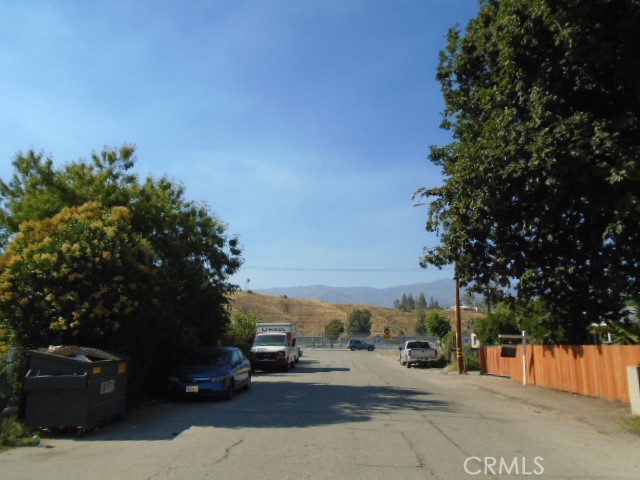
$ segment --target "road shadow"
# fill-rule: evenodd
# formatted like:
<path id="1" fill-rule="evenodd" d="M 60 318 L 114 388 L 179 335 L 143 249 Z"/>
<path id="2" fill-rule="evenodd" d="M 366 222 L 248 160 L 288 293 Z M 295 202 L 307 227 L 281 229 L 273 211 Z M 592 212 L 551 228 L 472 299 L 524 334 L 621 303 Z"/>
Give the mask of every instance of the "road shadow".
<path id="1" fill-rule="evenodd" d="M 356 386 L 284 381 L 272 382 L 262 382 L 254 381 L 251 391 L 238 393 L 231 401 L 211 400 L 191 400 L 175 402 L 166 401 L 131 411 L 122 422 L 105 424 L 102 428 L 86 431 L 83 437 L 78 438 L 71 432 L 45 435 L 56 438 L 73 438 L 77 441 L 145 441 L 171 440 L 193 427 L 234 429 L 257 428 L 296 428 L 370 421 L 375 415 L 395 415 L 410 410 L 451 412 L 451 403 L 428 398 L 430 394 L 420 390 L 406 389 L 384 386 Z"/>
<path id="2" fill-rule="evenodd" d="M 286 374 L 287 375 L 294 373 L 319 373 L 342 372 L 348 372 L 352 369 L 348 367 L 325 367 L 317 366 L 321 364 L 318 360 L 308 359 L 301 359 L 299 363 L 297 363 L 293 370 Z M 280 372 L 266 370 L 268 371 L 260 371 L 254 372 L 254 376 L 258 377 L 261 375 L 272 375 Z"/>

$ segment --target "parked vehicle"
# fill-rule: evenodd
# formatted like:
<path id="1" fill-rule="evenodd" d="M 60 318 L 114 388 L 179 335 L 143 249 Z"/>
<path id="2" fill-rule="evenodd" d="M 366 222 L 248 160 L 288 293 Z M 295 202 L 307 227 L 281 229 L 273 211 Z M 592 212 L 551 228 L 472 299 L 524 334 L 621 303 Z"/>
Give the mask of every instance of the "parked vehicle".
<path id="1" fill-rule="evenodd" d="M 208 347 L 197 349 L 189 353 L 180 364 L 170 373 L 168 385 L 169 393 L 171 397 L 220 396 L 229 401 L 238 389 L 250 390 L 251 384 L 251 374 L 250 363 L 241 350 L 235 347 Z"/>
<path id="2" fill-rule="evenodd" d="M 363 340 L 355 339 L 350 339 L 347 343 L 346 347 L 352 351 L 359 350 L 365 350 L 372 351 L 376 348 L 375 345 L 370 343 Z"/>
<path id="3" fill-rule="evenodd" d="M 258 323 L 256 329 L 256 336 L 250 354 L 251 370 L 274 370 L 278 369 L 286 372 L 298 362 L 301 355 L 301 351 L 296 345 L 296 340 L 295 325 L 291 323 Z"/>
<path id="4" fill-rule="evenodd" d="M 413 340 L 408 340 L 404 345 L 399 347 L 400 351 L 400 355 L 399 360 L 401 365 L 406 365 L 408 369 L 415 365 L 430 365 L 436 362 L 438 358 L 438 353 L 436 349 L 430 347 L 429 343 L 427 341 Z"/>

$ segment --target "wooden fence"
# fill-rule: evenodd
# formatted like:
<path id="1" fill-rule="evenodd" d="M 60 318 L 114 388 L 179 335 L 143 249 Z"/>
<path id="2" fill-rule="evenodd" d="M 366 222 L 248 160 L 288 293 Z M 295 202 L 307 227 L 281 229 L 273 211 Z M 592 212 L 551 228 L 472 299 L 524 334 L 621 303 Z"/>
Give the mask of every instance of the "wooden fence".
<path id="1" fill-rule="evenodd" d="M 526 367 L 528 374 L 528 384 L 536 385 L 591 396 L 630 403 L 626 366 L 631 365 L 640 366 L 640 346 L 604 346 L 600 345 L 578 346 L 551 346 L 527 345 Z M 481 369 L 486 374 L 506 376 L 517 382 L 523 382 L 523 346 L 519 344 L 515 358 L 501 357 L 501 347 L 482 347 L 480 351 Z"/>

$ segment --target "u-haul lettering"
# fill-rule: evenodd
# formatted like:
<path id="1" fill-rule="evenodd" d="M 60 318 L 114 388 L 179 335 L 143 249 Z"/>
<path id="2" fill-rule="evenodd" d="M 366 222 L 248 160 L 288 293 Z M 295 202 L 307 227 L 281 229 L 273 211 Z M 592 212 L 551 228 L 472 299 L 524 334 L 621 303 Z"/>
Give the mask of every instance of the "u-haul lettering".
<path id="1" fill-rule="evenodd" d="M 284 333 L 295 332 L 295 326 L 289 323 L 258 323 L 256 326 L 256 333 Z"/>

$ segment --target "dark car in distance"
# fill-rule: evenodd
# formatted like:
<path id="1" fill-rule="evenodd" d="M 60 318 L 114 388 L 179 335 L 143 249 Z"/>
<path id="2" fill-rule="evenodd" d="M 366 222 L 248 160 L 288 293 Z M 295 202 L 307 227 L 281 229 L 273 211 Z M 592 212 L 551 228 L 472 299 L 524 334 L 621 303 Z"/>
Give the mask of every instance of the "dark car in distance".
<path id="1" fill-rule="evenodd" d="M 346 347 L 352 351 L 359 350 L 365 350 L 372 351 L 375 349 L 375 345 L 372 344 L 363 340 L 354 339 L 350 339 L 347 343 Z"/>
<path id="2" fill-rule="evenodd" d="M 240 349 L 235 347 L 203 347 L 191 351 L 176 368 L 170 372 L 168 387 L 170 398 L 179 398 L 213 396 L 222 397 L 227 400 L 231 399 L 236 391 L 240 389 L 249 390 L 251 386 L 251 375 L 250 362 L 244 355 Z"/>

